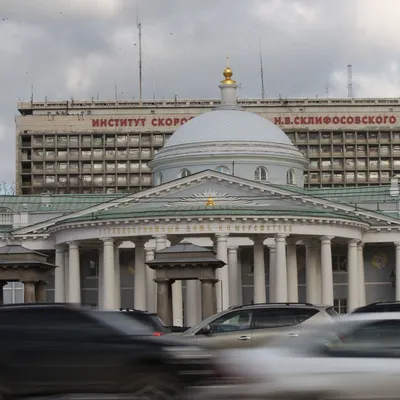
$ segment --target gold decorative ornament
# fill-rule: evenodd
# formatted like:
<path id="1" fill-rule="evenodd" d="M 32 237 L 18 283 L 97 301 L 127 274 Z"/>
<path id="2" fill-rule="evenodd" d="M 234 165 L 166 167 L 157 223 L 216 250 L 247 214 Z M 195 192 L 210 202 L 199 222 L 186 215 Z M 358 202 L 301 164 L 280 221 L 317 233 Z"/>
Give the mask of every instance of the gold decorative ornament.
<path id="1" fill-rule="evenodd" d="M 372 256 L 372 260 L 371 263 L 373 267 L 379 269 L 383 268 L 387 265 L 388 261 L 386 254 L 382 253 L 377 253 Z"/>
<path id="2" fill-rule="evenodd" d="M 223 74 L 225 78 L 221 83 L 222 84 L 228 85 L 232 85 L 236 84 L 236 81 L 232 80 L 231 78 L 233 74 L 232 70 L 228 65 L 228 56 L 227 58 L 227 62 L 226 67 L 224 70 Z"/>
<path id="3" fill-rule="evenodd" d="M 206 207 L 211 206 L 215 206 L 215 202 L 214 201 L 210 196 L 207 200 L 207 202 L 205 204 Z"/>

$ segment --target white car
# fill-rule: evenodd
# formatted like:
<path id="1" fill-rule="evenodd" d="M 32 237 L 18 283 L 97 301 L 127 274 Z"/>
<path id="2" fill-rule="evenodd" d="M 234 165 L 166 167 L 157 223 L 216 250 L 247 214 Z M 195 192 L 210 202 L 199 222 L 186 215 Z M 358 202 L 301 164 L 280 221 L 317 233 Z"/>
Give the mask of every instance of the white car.
<path id="1" fill-rule="evenodd" d="M 299 336 L 282 339 L 273 347 L 225 352 L 220 354 L 217 365 L 223 375 L 231 377 L 232 384 L 213 386 L 198 392 L 197 398 L 217 399 L 226 398 L 251 399 L 264 398 L 292 400 L 297 399 L 315 400 L 336 399 L 340 400 L 357 399 L 398 399 L 400 395 L 400 313 L 356 314 L 338 318 L 334 325 L 334 333 L 324 327 L 303 334 Z"/>

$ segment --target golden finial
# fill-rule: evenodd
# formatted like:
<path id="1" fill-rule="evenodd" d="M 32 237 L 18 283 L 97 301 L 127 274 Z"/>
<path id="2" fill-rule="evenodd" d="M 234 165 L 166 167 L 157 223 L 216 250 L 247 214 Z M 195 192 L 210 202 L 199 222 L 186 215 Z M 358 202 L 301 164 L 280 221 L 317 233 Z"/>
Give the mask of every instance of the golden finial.
<path id="1" fill-rule="evenodd" d="M 236 81 L 232 80 L 231 78 L 233 74 L 232 70 L 229 66 L 229 60 L 227 56 L 226 61 L 226 67 L 224 70 L 223 74 L 225 78 L 222 82 L 221 80 L 221 84 L 230 85 L 236 84 Z"/>
<path id="2" fill-rule="evenodd" d="M 207 202 L 205 204 L 206 208 L 208 206 L 215 206 L 215 202 L 214 201 L 210 196 L 207 200 Z"/>

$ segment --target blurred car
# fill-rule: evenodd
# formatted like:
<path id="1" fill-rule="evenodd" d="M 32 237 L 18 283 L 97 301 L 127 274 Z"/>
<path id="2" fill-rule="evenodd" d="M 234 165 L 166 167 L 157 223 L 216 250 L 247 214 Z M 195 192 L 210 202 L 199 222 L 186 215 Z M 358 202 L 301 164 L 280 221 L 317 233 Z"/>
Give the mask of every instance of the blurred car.
<path id="1" fill-rule="evenodd" d="M 123 314 L 134 319 L 148 326 L 153 331 L 152 336 L 160 336 L 169 333 L 172 331 L 170 327 L 166 326 L 159 316 L 155 313 L 151 313 L 144 311 L 126 308 L 125 309 L 121 308 L 119 311 L 125 313 Z"/>
<path id="2" fill-rule="evenodd" d="M 400 302 L 396 301 L 386 301 L 382 302 L 375 302 L 362 307 L 356 308 L 358 309 L 353 310 L 351 314 L 367 313 L 384 312 L 400 312 Z"/>
<path id="3" fill-rule="evenodd" d="M 265 303 L 229 307 L 231 308 L 208 318 L 183 333 L 181 337 L 187 339 L 204 346 L 221 349 L 232 348 L 248 348 L 268 345 L 277 336 L 297 337 L 303 330 L 310 326 L 323 323 L 331 323 L 334 317 L 338 315 L 332 306 L 318 306 L 307 303 Z"/>
<path id="4" fill-rule="evenodd" d="M 257 399 L 255 398 L 288 400 L 301 399 L 313 400 L 336 399 L 391 399 L 398 398 L 400 390 L 400 313 L 377 313 L 373 314 L 347 315 L 336 320 L 333 331 L 324 327 L 305 332 L 294 340 L 283 339 L 276 342 L 274 347 L 261 349 L 231 351 L 220 354 L 218 361 L 219 369 L 229 376 L 232 384 L 225 386 L 215 386 L 193 392 L 193 398 L 219 399 L 223 398 L 232 399 L 238 398 Z"/>
<path id="5" fill-rule="evenodd" d="M 3 398 L 71 394 L 85 394 L 126 393 L 133 397 L 144 399 L 159 399 L 180 398 L 184 396 L 186 389 L 192 385 L 203 384 L 215 378 L 215 368 L 213 356 L 201 348 L 189 345 L 166 335 L 158 338 L 152 337 L 152 330 L 146 325 L 119 312 L 99 311 L 66 304 L 0 305 L 0 349 L 1 355 L 0 394 Z"/>

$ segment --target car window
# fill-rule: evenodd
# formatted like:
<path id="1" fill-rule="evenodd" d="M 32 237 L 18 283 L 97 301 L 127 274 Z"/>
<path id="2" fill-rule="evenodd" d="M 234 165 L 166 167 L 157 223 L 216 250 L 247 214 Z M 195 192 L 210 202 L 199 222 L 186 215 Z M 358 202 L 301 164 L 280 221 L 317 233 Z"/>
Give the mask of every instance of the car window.
<path id="1" fill-rule="evenodd" d="M 389 304 L 391 303 L 387 304 L 375 304 L 362 307 L 353 311 L 353 313 L 365 313 L 396 312 L 400 312 L 400 304 L 398 303 Z"/>
<path id="2" fill-rule="evenodd" d="M 319 311 L 315 309 L 287 308 L 265 308 L 263 309 L 259 309 L 255 311 L 254 322 L 253 324 L 255 329 L 273 328 L 280 327 L 295 325 L 305 321 L 314 315 Z"/>
<path id="3" fill-rule="evenodd" d="M 336 317 L 340 315 L 334 308 L 335 307 L 330 307 L 326 309 L 326 313 L 332 317 Z"/>
<path id="4" fill-rule="evenodd" d="M 232 332 L 236 331 L 247 330 L 251 328 L 253 311 L 251 310 L 244 310 L 240 311 L 235 311 L 224 315 L 209 323 L 212 333 Z"/>

